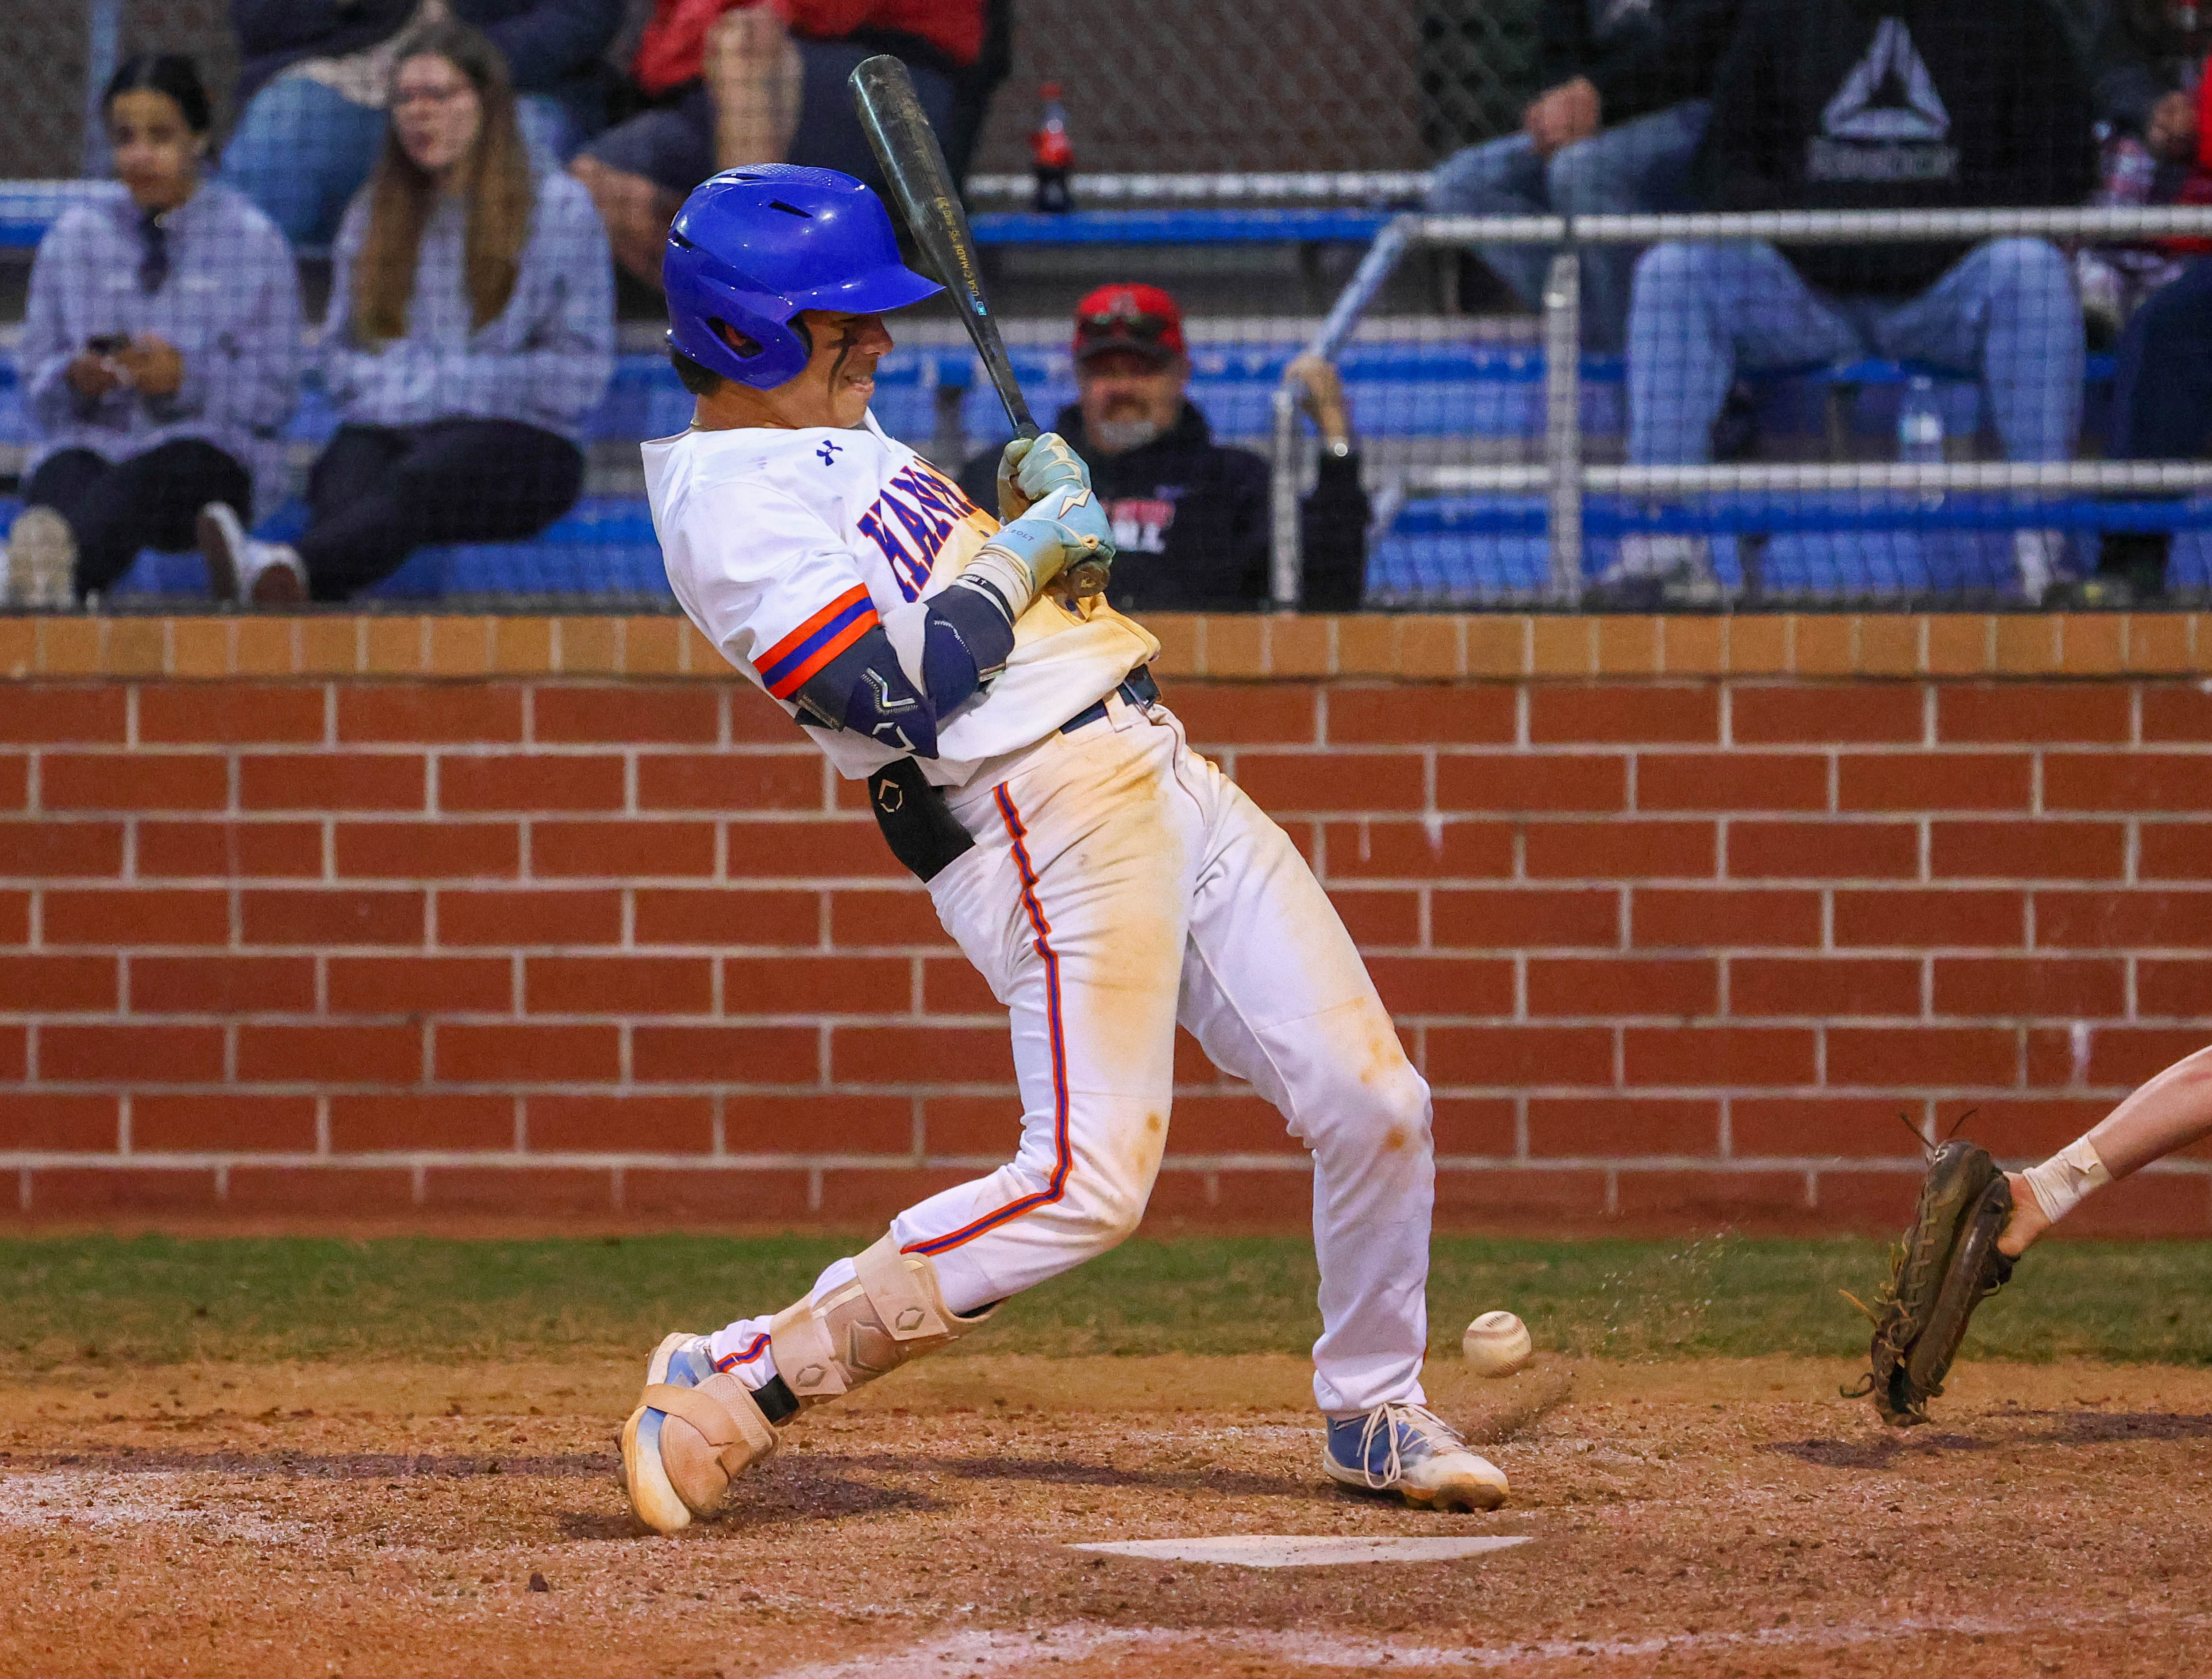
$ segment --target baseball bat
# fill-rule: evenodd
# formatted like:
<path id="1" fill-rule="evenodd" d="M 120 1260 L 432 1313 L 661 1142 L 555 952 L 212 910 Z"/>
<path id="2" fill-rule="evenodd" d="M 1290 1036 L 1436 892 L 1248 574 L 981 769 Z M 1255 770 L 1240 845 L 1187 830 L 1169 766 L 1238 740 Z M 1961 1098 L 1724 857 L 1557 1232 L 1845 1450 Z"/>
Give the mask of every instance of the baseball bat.
<path id="1" fill-rule="evenodd" d="M 933 127 L 919 102 L 907 66 L 895 56 L 882 53 L 860 62 L 848 78 L 860 124 L 902 212 L 925 255 L 957 301 L 964 327 L 1018 437 L 1032 438 L 1041 435 L 1015 375 L 984 289 L 973 234 Z M 1075 598 L 1103 593 L 1109 573 L 1108 563 L 1093 558 L 1072 564 L 1057 582 Z"/>

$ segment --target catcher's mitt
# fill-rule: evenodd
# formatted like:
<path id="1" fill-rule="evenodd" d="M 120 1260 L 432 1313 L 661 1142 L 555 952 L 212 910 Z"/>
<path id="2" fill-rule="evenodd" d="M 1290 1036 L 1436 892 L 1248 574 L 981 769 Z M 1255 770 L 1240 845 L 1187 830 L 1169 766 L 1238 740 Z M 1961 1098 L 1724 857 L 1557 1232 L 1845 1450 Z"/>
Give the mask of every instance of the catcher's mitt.
<path id="1" fill-rule="evenodd" d="M 1942 1384 L 1975 1307 L 2011 1278 L 2014 1262 L 1997 1252 L 1996 1243 L 2014 1208 L 2008 1178 L 1984 1147 L 1956 1139 L 1937 1147 L 1931 1158 L 1911 1225 L 1894 1256 L 1891 1277 L 1868 1314 L 1874 1321 L 1870 1375 L 1864 1386 L 1844 1391 L 1846 1397 L 1871 1396 L 1885 1422 L 1905 1427 L 1927 1420 L 1926 1402 L 1942 1394 Z"/>

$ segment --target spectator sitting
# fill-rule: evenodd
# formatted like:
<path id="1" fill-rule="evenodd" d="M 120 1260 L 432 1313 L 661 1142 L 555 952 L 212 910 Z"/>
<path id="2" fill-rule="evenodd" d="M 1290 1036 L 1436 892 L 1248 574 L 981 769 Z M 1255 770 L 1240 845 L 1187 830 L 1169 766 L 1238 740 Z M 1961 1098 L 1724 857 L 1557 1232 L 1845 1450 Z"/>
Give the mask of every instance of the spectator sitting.
<path id="1" fill-rule="evenodd" d="M 920 100 L 934 129 L 945 133 L 954 113 L 956 74 L 976 63 L 985 39 L 983 0 L 658 0 L 634 63 L 633 77 L 653 106 L 610 130 L 576 156 L 572 170 L 589 188 L 610 232 L 617 260 L 632 276 L 658 290 L 668 227 L 690 190 L 720 169 L 768 161 L 837 169 L 881 189 L 882 177 L 854 109 L 845 78 L 861 60 L 878 52 L 894 52 L 908 63 Z"/>
<path id="2" fill-rule="evenodd" d="M 2079 204 L 2092 183 L 2088 92 L 2069 40 L 2045 0 L 1988 0 L 1967 8 L 1925 0 L 1751 0 L 1719 76 L 1698 180 L 1713 210 L 1868 210 Z M 1798 369 L 1876 354 L 1980 376 L 2008 458 L 2018 461 L 2063 461 L 2077 441 L 2084 364 L 2083 321 L 2066 259 L 2045 240 L 2013 238 L 1982 244 L 1815 244 L 1786 249 L 1750 242 L 1660 245 L 1638 261 L 1629 332 L 1630 460 L 1637 465 L 1703 465 L 1735 368 Z M 1626 539 L 1610 581 L 1636 597 L 1672 579 L 1694 593 L 1711 592 L 1703 542 L 1681 537 Z M 2038 599 L 2054 573 L 2060 538 L 2052 532 L 2021 530 L 2014 543 L 2022 589 Z"/>
<path id="3" fill-rule="evenodd" d="M 1265 606 L 1270 599 L 1271 472 L 1267 462 L 1249 451 L 1213 442 L 1207 421 L 1186 394 L 1191 370 L 1179 309 L 1167 292 L 1150 285 L 1110 285 L 1091 292 L 1077 307 L 1073 348 L 1079 398 L 1053 425 L 1091 466 L 1093 485 L 1113 520 L 1118 550 L 1109 597 L 1117 609 L 1139 611 L 1230 611 Z M 1322 439 L 1318 483 L 1303 505 L 1303 605 L 1316 611 L 1358 611 L 1363 589 L 1368 504 L 1340 384 L 1334 367 L 1316 358 L 1302 358 L 1291 366 Z M 1000 450 L 995 447 L 974 458 L 960 473 L 960 485 L 980 506 L 996 507 L 994 477 Z"/>
<path id="4" fill-rule="evenodd" d="M 525 134 L 549 160 L 562 163 L 604 120 L 604 68 L 599 61 L 623 20 L 623 0 L 232 0 L 232 17 L 243 58 L 237 93 L 240 115 L 222 158 L 224 179 L 258 203 L 295 245 L 327 246 L 344 210 L 375 162 L 386 126 L 384 111 L 398 42 L 410 28 L 453 16 L 484 30 L 506 58 Z"/>
<path id="5" fill-rule="evenodd" d="M 1522 132 L 1463 149 L 1435 171 L 1428 205 L 1437 212 L 1478 215 L 1585 215 L 1686 210 L 1688 169 L 1706 126 L 1711 84 L 1734 27 L 1740 0 L 1543 0 L 1540 65 L 1550 88 L 1526 109 Z M 1583 341 L 1594 350 L 1616 353 L 1623 344 L 1635 246 L 1586 247 L 1582 253 Z M 1531 308 L 1540 307 L 1553 247 L 1530 244 L 1479 246 L 1481 259 Z"/>
<path id="6" fill-rule="evenodd" d="M 2212 18 L 2197 6 L 2168 0 L 2113 0 L 2096 43 L 2093 113 L 2105 136 L 2098 202 L 2123 207 L 2204 201 L 2209 196 L 2203 167 L 2198 160 L 2203 64 L 2212 48 Z M 2179 273 L 2180 255 L 2205 248 L 2201 240 L 2109 246 L 2081 252 L 2076 265 L 2086 308 L 2105 335 L 2115 334 L 2145 294 Z"/>
<path id="7" fill-rule="evenodd" d="M 42 240 L 34 263 L 17 356 L 28 419 L 40 435 L 9 546 L 10 590 L 16 605 L 64 605 L 76 593 L 107 590 L 143 547 L 188 548 L 199 508 L 211 502 L 247 509 L 280 499 L 286 484 L 281 430 L 296 404 L 301 330 L 295 262 L 280 234 L 247 199 L 200 176 L 210 124 L 210 101 L 190 58 L 139 53 L 115 71 L 101 106 L 124 193 L 67 209 Z"/>
<path id="8" fill-rule="evenodd" d="M 501 54 L 482 33 L 450 21 L 410 33 L 396 55 L 388 142 L 374 176 L 346 215 L 335 255 L 333 293 L 323 334 L 324 377 L 342 423 L 308 477 L 309 524 L 297 547 L 246 539 L 234 518 L 204 520 L 201 543 L 220 593 L 253 604 L 343 599 L 395 570 L 418 544 L 521 539 L 543 529 L 574 505 L 582 482 L 580 419 L 601 397 L 612 371 L 612 277 L 604 232 L 582 187 L 561 172 L 536 169 L 518 125 Z"/>

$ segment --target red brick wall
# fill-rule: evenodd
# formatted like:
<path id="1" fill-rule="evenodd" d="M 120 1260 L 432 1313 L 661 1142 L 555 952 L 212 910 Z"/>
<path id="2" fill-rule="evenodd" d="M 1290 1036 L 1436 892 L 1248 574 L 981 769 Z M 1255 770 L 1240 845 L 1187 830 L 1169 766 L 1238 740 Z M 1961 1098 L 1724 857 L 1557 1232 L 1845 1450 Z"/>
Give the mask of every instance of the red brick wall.
<path id="1" fill-rule="evenodd" d="M 643 1224 L 866 1222 L 1000 1159 L 1015 1136 L 1003 1022 L 852 796 L 752 690 L 719 680 L 337 679 L 0 683 L 0 1217 L 574 1215 Z M 2204 1040 L 2212 984 L 2212 695 L 2193 681 L 1669 679 L 1394 684 L 1350 679 L 1168 684 L 1192 731 L 1297 836 L 1340 906 L 1436 1094 L 1442 1219 L 1460 1225 L 1881 1227 L 1902 1215 L 1920 1133 L 1978 1109 L 1972 1132 L 2008 1155 L 2039 1155 L 2075 1135 L 2134 1082 Z M 1218 1078 L 1186 1042 L 1159 1212 L 1297 1225 L 1300 1159 L 1271 1109 Z M 2092 1203 L 2084 1227 L 2198 1232 L 2212 1222 L 2212 1177 L 2189 1161 Z"/>

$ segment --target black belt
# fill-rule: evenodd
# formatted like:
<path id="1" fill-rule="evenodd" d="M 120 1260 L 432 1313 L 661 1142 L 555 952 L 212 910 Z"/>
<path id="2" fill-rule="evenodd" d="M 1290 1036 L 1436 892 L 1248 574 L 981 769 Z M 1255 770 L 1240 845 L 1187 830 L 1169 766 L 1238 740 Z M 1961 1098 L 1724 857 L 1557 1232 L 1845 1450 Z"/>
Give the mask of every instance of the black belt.
<path id="1" fill-rule="evenodd" d="M 1115 690 L 1128 704 L 1146 708 L 1158 700 L 1160 690 L 1146 666 L 1139 666 L 1130 673 Z M 1107 700 L 1103 698 L 1061 724 L 1059 733 L 1069 733 L 1105 718 L 1108 715 Z"/>
<path id="2" fill-rule="evenodd" d="M 928 782 L 921 764 L 909 756 L 895 759 L 868 778 L 869 802 L 886 841 L 897 859 L 925 883 L 973 846 L 974 841 L 951 812 L 944 790 Z M 1131 705 L 1148 706 L 1158 700 L 1160 690 L 1146 668 L 1139 666 L 1118 685 L 1116 690 Z M 1062 725 L 1060 733 L 1070 733 L 1107 716 L 1107 703 L 1103 698 Z"/>

